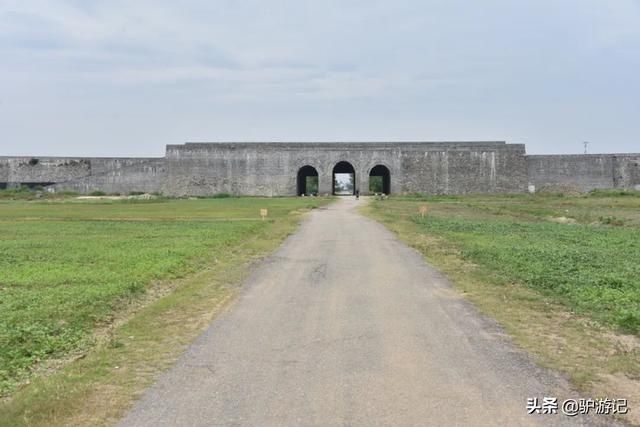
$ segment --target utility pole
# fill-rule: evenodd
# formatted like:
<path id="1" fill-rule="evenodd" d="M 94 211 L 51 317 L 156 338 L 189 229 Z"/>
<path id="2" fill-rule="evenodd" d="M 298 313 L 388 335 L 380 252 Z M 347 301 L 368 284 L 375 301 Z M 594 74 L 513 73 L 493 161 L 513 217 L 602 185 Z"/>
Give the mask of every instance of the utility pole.
<path id="1" fill-rule="evenodd" d="M 590 142 L 586 141 L 583 142 L 584 148 L 584 154 L 587 154 L 588 152 L 588 144 L 590 144 Z"/>

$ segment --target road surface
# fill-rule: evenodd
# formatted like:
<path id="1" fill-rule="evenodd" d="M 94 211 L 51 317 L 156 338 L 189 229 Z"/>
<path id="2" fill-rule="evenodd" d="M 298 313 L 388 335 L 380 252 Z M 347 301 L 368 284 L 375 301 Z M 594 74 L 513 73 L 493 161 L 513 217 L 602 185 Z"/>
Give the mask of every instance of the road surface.
<path id="1" fill-rule="evenodd" d="M 432 425 L 436 426 L 564 424 L 578 425 L 588 420 L 556 415 L 527 416 L 526 401 L 528 397 L 559 396 L 569 392 L 561 379 L 533 365 L 524 354 L 513 347 L 494 323 L 480 315 L 451 288 L 450 284 L 415 251 L 407 246 L 379 224 L 358 214 L 356 207 L 363 202 L 344 197 L 327 208 L 313 211 L 295 234 L 253 272 L 236 302 L 194 343 L 174 367 L 153 385 L 123 421 L 122 426 L 203 425 L 321 425 Z"/>

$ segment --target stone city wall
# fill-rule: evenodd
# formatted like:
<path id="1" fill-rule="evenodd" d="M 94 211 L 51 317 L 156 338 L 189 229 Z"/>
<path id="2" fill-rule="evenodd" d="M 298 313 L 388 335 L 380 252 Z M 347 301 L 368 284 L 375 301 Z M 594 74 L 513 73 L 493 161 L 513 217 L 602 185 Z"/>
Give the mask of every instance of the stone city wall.
<path id="1" fill-rule="evenodd" d="M 563 187 L 568 188 L 573 188 L 578 191 L 588 191 L 596 189 L 610 189 L 615 188 L 640 190 L 640 154 L 589 154 L 585 155 L 527 155 L 528 183 L 538 191 Z"/>
<path id="2" fill-rule="evenodd" d="M 356 186 L 363 195 L 368 193 L 370 172 L 374 166 L 384 165 L 390 174 L 390 193 L 454 194 L 477 193 L 517 193 L 567 187 L 582 191 L 603 188 L 619 188 L 640 189 L 640 154 L 544 155 L 526 155 L 525 145 L 500 142 L 411 142 L 337 143 L 190 143 L 167 146 L 165 158 L 2 157 L 0 157 L 0 188 L 41 185 L 52 191 L 70 190 L 85 193 L 102 190 L 107 193 L 158 192 L 173 196 L 206 196 L 222 193 L 258 196 L 285 196 L 298 194 L 297 172 L 304 166 L 311 166 L 318 172 L 319 194 L 331 194 L 334 166 L 340 162 L 348 162 L 355 170 Z"/>
<path id="3" fill-rule="evenodd" d="M 20 157 L 0 157 L 0 188 L 27 186 L 48 186 L 52 184 L 57 184 L 57 188 L 67 187 L 79 191 L 88 186 L 83 186 L 83 182 L 87 183 L 102 175 L 109 174 L 120 176 L 122 188 L 126 188 L 128 184 L 136 184 L 139 180 L 153 179 L 153 174 L 147 178 L 139 174 L 129 177 L 126 173 L 134 171 L 137 166 L 157 162 L 164 162 L 164 158 L 94 158 L 72 157 L 53 157 L 24 156 Z"/>
<path id="4" fill-rule="evenodd" d="M 338 162 L 347 161 L 355 168 L 356 187 L 364 194 L 368 194 L 370 170 L 377 165 L 385 165 L 390 172 L 390 192 L 395 193 L 422 193 L 445 194 L 505 192 L 524 192 L 527 184 L 525 150 L 523 145 L 495 142 L 457 143 L 191 143 L 167 146 L 167 178 L 165 193 L 172 195 L 206 195 L 220 193 L 251 195 L 295 195 L 297 171 L 304 166 L 312 166 L 317 170 L 319 177 L 319 193 L 332 193 L 333 168 Z"/>

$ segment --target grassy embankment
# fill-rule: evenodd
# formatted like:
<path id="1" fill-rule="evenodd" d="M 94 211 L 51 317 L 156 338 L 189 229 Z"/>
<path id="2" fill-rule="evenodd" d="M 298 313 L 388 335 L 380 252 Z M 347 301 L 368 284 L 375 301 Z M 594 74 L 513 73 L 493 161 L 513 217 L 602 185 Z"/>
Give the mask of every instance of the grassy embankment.
<path id="1" fill-rule="evenodd" d="M 639 423 L 640 387 L 640 224 L 640 193 L 597 192 L 588 195 L 567 197 L 553 195 L 401 197 L 372 202 L 366 209 L 367 214 L 381 221 L 411 245 L 423 252 L 428 260 L 450 277 L 456 286 L 482 311 L 499 321 L 518 344 L 533 354 L 540 363 L 566 373 L 577 387 L 595 394 L 629 398 L 634 406 L 632 419 Z M 417 213 L 424 204 L 430 209 L 424 219 Z"/>
<path id="2" fill-rule="evenodd" d="M 293 198 L 236 198 L 189 200 L 109 201 L 83 201 L 56 198 L 42 201 L 0 200 L 0 393 L 5 396 L 0 405 L 0 425 L 23 425 L 102 424 L 114 421 L 163 368 L 167 367 L 234 293 L 235 287 L 248 272 L 247 264 L 272 250 L 294 229 L 303 211 L 327 203 L 329 199 Z M 259 208 L 269 209 L 268 221 L 260 221 Z"/>

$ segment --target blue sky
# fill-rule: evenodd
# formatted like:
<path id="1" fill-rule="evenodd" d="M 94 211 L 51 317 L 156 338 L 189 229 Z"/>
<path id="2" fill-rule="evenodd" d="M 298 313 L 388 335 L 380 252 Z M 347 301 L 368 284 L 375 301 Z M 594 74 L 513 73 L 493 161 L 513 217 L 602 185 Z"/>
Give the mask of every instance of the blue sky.
<path id="1" fill-rule="evenodd" d="M 591 152 L 640 152 L 640 0 L 434 0 L 210 1 L 62 1 L 0 0 L 0 155 L 162 156 L 165 144 L 189 141 L 263 141 L 502 140 L 526 144 L 529 153 L 581 153 L 583 140 L 590 141 Z"/>

